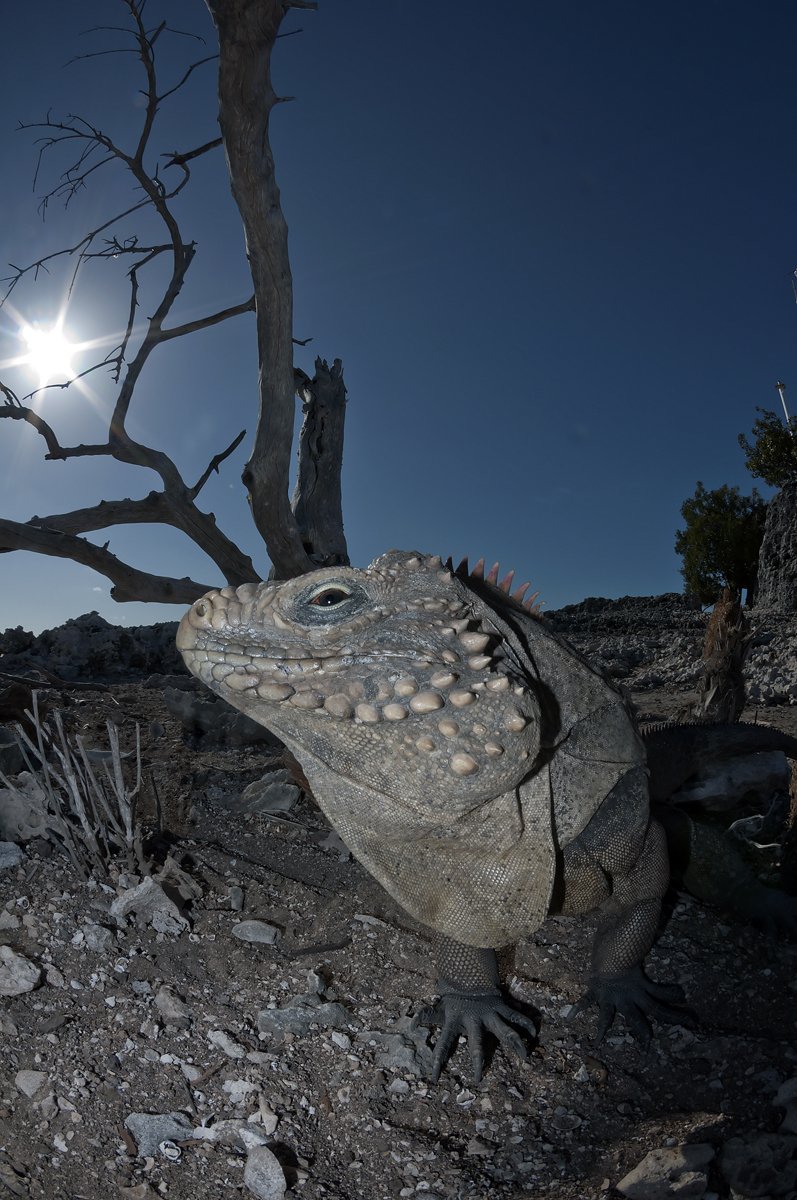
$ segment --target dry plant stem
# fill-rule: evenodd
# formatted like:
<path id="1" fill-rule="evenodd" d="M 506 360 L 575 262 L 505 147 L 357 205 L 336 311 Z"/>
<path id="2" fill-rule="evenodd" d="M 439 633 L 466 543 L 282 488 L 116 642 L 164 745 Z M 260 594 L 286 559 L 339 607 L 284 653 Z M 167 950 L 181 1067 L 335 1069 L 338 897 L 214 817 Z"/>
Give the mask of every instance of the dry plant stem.
<path id="1" fill-rule="evenodd" d="M 216 56 L 208 56 L 191 65 L 173 87 L 159 92 L 155 64 L 155 43 L 166 29 L 165 22 L 149 33 L 144 25 L 140 0 L 122 0 L 130 15 L 134 45 L 145 75 L 145 104 L 136 146 L 128 151 L 94 125 L 77 115 L 59 123 L 49 118 L 37 126 L 46 131 L 39 154 L 65 144 L 79 147 L 76 160 L 62 174 L 59 183 L 43 196 L 43 207 L 56 198 L 68 203 L 87 183 L 89 177 L 109 164 L 122 165 L 130 174 L 143 199 L 96 225 L 73 245 L 13 271 L 5 298 L 27 273 L 38 274 L 53 259 L 67 254 L 76 258 L 71 285 L 88 259 L 126 256 L 135 260 L 128 272 L 130 295 L 127 326 L 119 348 L 80 375 L 109 366 L 119 387 L 105 443 L 64 447 L 49 424 L 0 382 L 7 403 L 0 405 L 0 417 L 27 421 L 44 439 L 50 461 L 103 455 L 157 472 L 164 489 L 141 500 L 124 499 L 60 515 L 49 524 L 46 518 L 33 518 L 28 522 L 0 521 L 0 552 L 21 549 L 67 558 L 89 565 L 112 581 L 112 598 L 189 603 L 208 588 L 206 583 L 162 577 L 135 569 L 78 535 L 94 529 L 151 520 L 168 523 L 182 531 L 212 559 L 228 583 L 235 585 L 259 578 L 250 558 L 217 528 L 214 515 L 197 509 L 195 499 L 209 477 L 239 444 L 243 433 L 214 458 L 193 488 L 185 482 L 173 460 L 163 451 L 133 440 L 125 426 L 140 375 L 157 346 L 254 310 L 254 298 L 191 321 L 169 325 L 167 321 L 182 290 L 196 247 L 184 238 L 170 204 L 191 178 L 188 163 L 218 145 L 218 138 L 181 156 L 177 151 L 167 157 L 167 166 L 178 166 L 181 178 L 170 191 L 161 180 L 158 166 L 153 170 L 144 165 L 155 121 L 164 99 L 178 91 L 198 66 Z M 171 258 L 171 272 L 150 316 L 144 322 L 136 350 L 129 355 L 139 303 L 139 272 L 164 254 Z M 162 245 L 139 245 L 138 239 L 109 236 L 103 248 L 97 249 L 98 239 L 125 217 L 147 207 L 156 213 L 166 234 Z"/>
<path id="2" fill-rule="evenodd" d="M 106 877 L 110 860 L 121 852 L 126 855 L 128 866 L 137 866 L 146 874 L 148 869 L 143 851 L 140 825 L 135 821 L 136 803 L 141 783 L 140 730 L 136 725 L 136 773 L 134 785 L 130 788 L 125 784 L 118 731 L 111 721 L 106 722 L 109 740 L 111 767 L 103 761 L 106 780 L 104 785 L 97 777 L 82 740 L 76 739 L 77 753 L 65 733 L 60 713 L 54 713 L 56 739 L 52 738 L 41 720 L 38 705 L 38 693 L 33 691 L 32 712 L 27 713 L 36 731 L 35 741 L 31 740 L 20 726 L 16 726 L 25 761 L 30 772 L 41 780 L 48 806 L 47 825 L 67 853 L 73 865 L 85 879 L 91 874 Z M 47 758 L 48 745 L 60 764 L 60 773 Z M 38 771 L 34 771 L 26 750 L 31 751 L 40 764 Z M 3 776 L 4 786 L 18 793 L 18 789 Z M 70 818 L 77 818 L 78 828 Z"/>
<path id="3" fill-rule="evenodd" d="M 61 765 L 64 777 L 61 783 L 66 795 L 69 808 L 77 817 L 82 830 L 83 842 L 91 862 L 95 869 L 102 871 L 103 867 L 102 856 L 96 834 L 98 824 L 95 814 L 91 814 L 94 820 L 90 819 L 88 808 L 91 804 L 90 794 L 86 778 L 81 776 L 66 740 L 60 712 L 54 712 L 54 720 L 59 740 L 62 745 L 53 744 L 53 749 Z"/>

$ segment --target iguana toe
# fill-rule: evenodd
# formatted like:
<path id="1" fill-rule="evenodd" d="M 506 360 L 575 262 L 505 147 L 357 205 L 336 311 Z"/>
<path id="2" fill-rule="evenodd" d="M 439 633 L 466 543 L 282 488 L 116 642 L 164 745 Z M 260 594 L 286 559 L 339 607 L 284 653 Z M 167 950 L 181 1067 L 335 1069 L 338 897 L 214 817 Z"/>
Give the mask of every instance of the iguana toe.
<path id="1" fill-rule="evenodd" d="M 618 1014 L 622 1016 L 633 1035 L 644 1047 L 649 1043 L 651 1035 L 650 1018 L 654 1018 L 662 1024 L 691 1024 L 695 1018 L 693 1012 L 685 1005 L 683 992 L 679 985 L 661 984 L 649 979 L 639 966 L 618 975 L 594 978 L 582 1000 L 576 1006 L 574 1012 L 579 1013 L 594 1004 L 598 1006 L 598 1026 L 596 1035 L 598 1042 L 605 1037 Z"/>
<path id="2" fill-rule="evenodd" d="M 527 1058 L 527 1048 L 519 1033 L 511 1026 L 518 1026 L 533 1037 L 537 1035 L 537 1027 L 533 1021 L 506 1003 L 499 991 L 486 993 L 458 992 L 443 994 L 436 1004 L 422 1010 L 415 1018 L 416 1024 L 427 1026 L 440 1025 L 440 1034 L 436 1042 L 431 1074 L 432 1082 L 438 1082 L 442 1070 L 460 1036 L 466 1036 L 475 1083 L 481 1080 L 485 1065 L 484 1038 L 485 1031 L 493 1035 L 504 1049 L 523 1060 Z"/>

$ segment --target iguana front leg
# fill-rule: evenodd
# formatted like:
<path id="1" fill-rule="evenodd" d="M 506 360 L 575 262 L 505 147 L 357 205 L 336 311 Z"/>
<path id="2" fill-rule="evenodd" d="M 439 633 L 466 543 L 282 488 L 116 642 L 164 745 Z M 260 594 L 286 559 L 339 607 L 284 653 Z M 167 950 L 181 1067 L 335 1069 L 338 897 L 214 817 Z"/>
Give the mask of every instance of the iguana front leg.
<path id="1" fill-rule="evenodd" d="M 593 946 L 589 987 L 578 1009 L 595 1002 L 599 1010 L 598 1038 L 603 1038 L 619 1011 L 640 1041 L 650 1039 L 649 1015 L 667 1024 L 683 1021 L 689 1010 L 670 1007 L 684 1002 L 680 987 L 659 984 L 647 978 L 641 964 L 653 942 L 660 914 L 661 900 L 670 879 L 665 836 L 660 824 L 648 819 L 646 807 L 637 806 L 638 822 L 635 830 L 628 820 L 630 791 L 639 784 L 634 772 L 621 781 L 581 835 L 564 850 L 563 862 L 564 893 L 559 911 L 568 916 L 599 909 L 599 923 Z"/>
<path id="2" fill-rule="evenodd" d="M 436 954 L 439 974 L 438 987 L 440 997 L 436 1004 L 426 1008 L 417 1015 L 416 1022 L 424 1025 L 439 1024 L 441 1028 L 436 1044 L 431 1077 L 435 1083 L 459 1036 L 466 1035 L 475 1081 L 480 1082 L 484 1068 L 484 1031 L 492 1034 L 505 1049 L 523 1059 L 527 1057 L 526 1045 L 512 1025 L 516 1025 L 536 1036 L 537 1028 L 530 1019 L 507 1004 L 500 988 L 495 950 L 472 947 L 459 943 L 441 934 L 435 934 Z"/>

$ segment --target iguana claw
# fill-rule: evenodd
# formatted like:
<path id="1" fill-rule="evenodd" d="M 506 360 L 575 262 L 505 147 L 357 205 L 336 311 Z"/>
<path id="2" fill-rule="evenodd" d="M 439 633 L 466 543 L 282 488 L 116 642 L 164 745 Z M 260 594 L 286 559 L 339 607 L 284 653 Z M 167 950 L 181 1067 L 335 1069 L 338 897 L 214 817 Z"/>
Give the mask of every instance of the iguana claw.
<path id="1" fill-rule="evenodd" d="M 611 1027 L 617 1014 L 621 1015 L 637 1040 L 645 1046 L 650 1042 L 651 1030 L 648 1018 L 653 1017 L 663 1024 L 690 1024 L 695 1020 L 692 1010 L 685 1005 L 683 992 L 679 985 L 657 983 L 647 977 L 641 967 L 634 967 L 619 975 L 594 978 L 585 994 L 574 1008 L 574 1014 L 580 1013 L 595 1003 L 598 1008 L 598 1027 L 596 1036 L 598 1041 L 603 1039 Z"/>
<path id="2" fill-rule="evenodd" d="M 425 1026 L 440 1025 L 441 1029 L 436 1043 L 431 1073 L 432 1082 L 438 1083 L 443 1066 L 448 1059 L 459 1036 L 466 1035 L 475 1082 L 480 1082 L 485 1065 L 484 1046 L 484 1031 L 493 1035 L 504 1048 L 524 1061 L 527 1057 L 527 1048 L 518 1032 L 510 1026 L 517 1025 L 536 1038 L 538 1028 L 533 1021 L 506 1003 L 498 990 L 480 993 L 472 992 L 451 992 L 442 994 L 437 1003 L 422 1010 L 415 1016 L 415 1024 Z"/>

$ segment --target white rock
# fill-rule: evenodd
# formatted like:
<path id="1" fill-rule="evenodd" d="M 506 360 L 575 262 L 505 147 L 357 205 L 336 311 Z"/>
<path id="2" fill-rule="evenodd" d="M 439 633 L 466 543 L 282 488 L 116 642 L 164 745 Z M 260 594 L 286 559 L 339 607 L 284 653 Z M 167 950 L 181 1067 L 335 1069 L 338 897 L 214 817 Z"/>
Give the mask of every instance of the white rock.
<path id="1" fill-rule="evenodd" d="M 280 1200 L 284 1196 L 287 1184 L 279 1161 L 267 1146 L 261 1145 L 255 1147 L 249 1152 L 244 1172 L 244 1183 L 251 1192 L 261 1200 Z"/>
<path id="2" fill-rule="evenodd" d="M 155 996 L 155 1005 L 166 1024 L 178 1028 L 188 1028 L 191 1021 L 191 1013 L 187 1004 L 167 985 L 163 985 L 158 990 Z"/>
<path id="3" fill-rule="evenodd" d="M 111 904 L 110 912 L 113 917 L 125 917 L 134 912 L 137 918 L 152 925 L 157 931 L 175 935 L 188 928 L 188 922 L 160 885 L 150 876 L 137 886 L 126 891 Z"/>
<path id="4" fill-rule="evenodd" d="M 0 870 L 7 869 L 18 865 L 24 860 L 24 855 L 21 849 L 16 843 L 8 841 L 0 841 Z"/>
<path id="5" fill-rule="evenodd" d="M 233 1079 L 224 1081 L 222 1086 L 222 1090 L 229 1095 L 231 1102 L 236 1105 L 245 1102 L 250 1093 L 259 1091 L 258 1085 L 243 1079 Z"/>
<path id="6" fill-rule="evenodd" d="M 244 1047 L 223 1030 L 213 1030 L 208 1033 L 208 1041 L 219 1048 L 229 1057 L 237 1060 L 245 1057 L 246 1053 Z"/>
<path id="7" fill-rule="evenodd" d="M 96 953 L 108 953 L 114 945 L 114 936 L 111 930 L 104 926 L 94 923 L 83 926 L 84 943 L 86 948 Z"/>
<path id="8" fill-rule="evenodd" d="M 240 940 L 252 943 L 274 944 L 279 936 L 279 929 L 275 926 L 261 920 L 246 920 L 233 925 L 231 934 Z"/>
<path id="9" fill-rule="evenodd" d="M 648 1153 L 642 1161 L 616 1185 L 618 1191 L 631 1200 L 687 1200 L 703 1196 L 707 1189 L 708 1180 L 707 1172 L 716 1152 L 710 1144 L 696 1143 L 656 1149 Z"/>
<path id="10" fill-rule="evenodd" d="M 16 952 L 10 947 L 6 945 L 0 945 L 0 995 L 7 996 L 19 995 L 33 990 L 41 980 L 41 970 L 26 958 Z"/>
<path id="11" fill-rule="evenodd" d="M 15 1076 L 14 1082 L 18 1091 L 30 1099 L 48 1083 L 48 1078 L 45 1072 L 30 1070 L 20 1070 Z"/>

